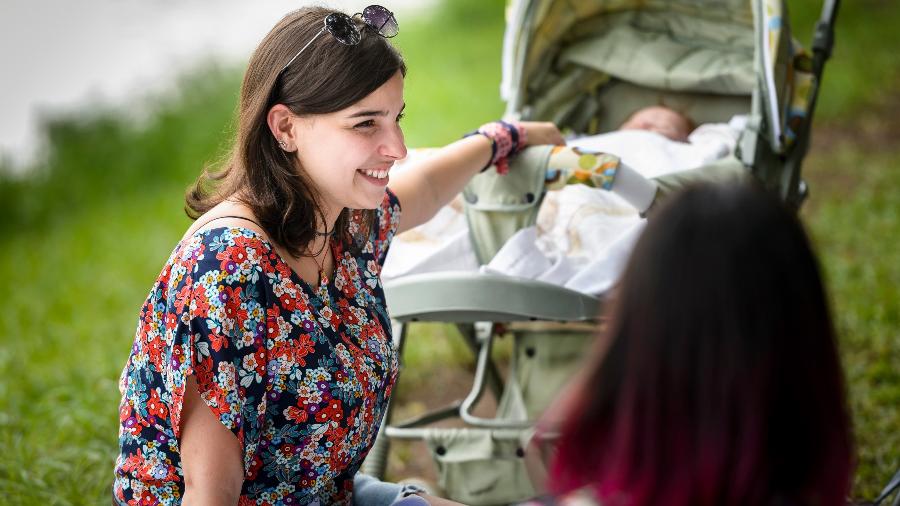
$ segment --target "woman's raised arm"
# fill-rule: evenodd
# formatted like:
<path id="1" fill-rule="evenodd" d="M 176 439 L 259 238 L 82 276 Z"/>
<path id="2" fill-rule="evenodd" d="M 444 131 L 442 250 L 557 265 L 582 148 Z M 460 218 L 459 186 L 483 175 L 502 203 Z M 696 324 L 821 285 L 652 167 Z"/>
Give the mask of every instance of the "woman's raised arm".
<path id="1" fill-rule="evenodd" d="M 442 148 L 435 154 L 418 162 L 413 166 L 392 178 L 391 189 L 398 197 L 402 210 L 398 232 L 404 231 L 426 222 L 435 215 L 437 211 L 461 191 L 467 182 L 490 162 L 492 150 L 490 140 L 484 135 L 473 135 L 457 141 Z M 526 133 L 526 145 L 555 144 L 564 144 L 563 138 L 557 127 L 551 122 L 520 122 Z"/>

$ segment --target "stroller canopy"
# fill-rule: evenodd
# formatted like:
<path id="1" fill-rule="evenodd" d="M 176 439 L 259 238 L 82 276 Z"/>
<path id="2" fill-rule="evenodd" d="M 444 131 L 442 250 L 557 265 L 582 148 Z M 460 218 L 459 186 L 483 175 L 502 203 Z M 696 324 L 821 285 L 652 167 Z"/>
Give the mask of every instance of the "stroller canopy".
<path id="1" fill-rule="evenodd" d="M 559 0 L 513 0 L 508 6 L 504 46 L 501 94 L 507 105 L 507 116 L 549 120 L 583 133 L 594 133 L 597 129 L 596 119 L 604 113 L 602 95 L 611 83 L 625 82 L 646 89 L 672 94 L 713 96 L 701 107 L 709 110 L 709 102 L 729 104 L 710 114 L 700 110 L 699 121 L 728 120 L 718 116 L 734 114 L 741 103 L 744 113 L 750 112 L 750 98 L 755 92 L 761 101 L 759 109 L 768 128 L 767 137 L 781 151 L 782 131 L 792 50 L 782 0 L 589 0 L 574 2 Z"/>

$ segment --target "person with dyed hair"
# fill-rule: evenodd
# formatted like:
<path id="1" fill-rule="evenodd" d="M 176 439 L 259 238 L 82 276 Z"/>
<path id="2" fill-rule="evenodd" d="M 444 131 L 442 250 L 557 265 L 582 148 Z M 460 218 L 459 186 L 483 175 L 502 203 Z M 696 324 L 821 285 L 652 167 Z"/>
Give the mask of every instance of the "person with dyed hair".
<path id="1" fill-rule="evenodd" d="M 845 389 L 833 326 L 817 261 L 798 218 L 773 196 L 751 184 L 703 185 L 687 188 L 652 216 L 632 255 L 610 303 L 608 323 L 600 334 L 594 357 L 542 420 L 530 452 L 550 459 L 546 487 L 549 493 L 539 504 L 591 504 L 639 506 L 767 505 L 822 506 L 846 504 L 853 464 L 853 449 Z"/>

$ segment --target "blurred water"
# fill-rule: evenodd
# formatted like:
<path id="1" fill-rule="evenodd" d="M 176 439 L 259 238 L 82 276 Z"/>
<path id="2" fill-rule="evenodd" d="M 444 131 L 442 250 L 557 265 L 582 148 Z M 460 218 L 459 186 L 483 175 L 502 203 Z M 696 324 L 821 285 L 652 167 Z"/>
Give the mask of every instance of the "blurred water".
<path id="1" fill-rule="evenodd" d="M 226 62 L 246 60 L 257 43 L 282 15 L 302 5 L 324 2 L 273 0 L 80 0 L 0 0 L 0 155 L 10 157 L 17 166 L 22 167 L 39 151 L 40 139 L 37 127 L 40 116 L 74 110 L 94 102 L 127 104 L 128 98 L 168 86 L 179 73 L 210 57 Z M 397 13 L 400 24 L 432 7 L 436 0 L 382 0 L 383 4 Z M 370 0 L 338 0 L 325 3 L 348 12 L 359 12 Z"/>

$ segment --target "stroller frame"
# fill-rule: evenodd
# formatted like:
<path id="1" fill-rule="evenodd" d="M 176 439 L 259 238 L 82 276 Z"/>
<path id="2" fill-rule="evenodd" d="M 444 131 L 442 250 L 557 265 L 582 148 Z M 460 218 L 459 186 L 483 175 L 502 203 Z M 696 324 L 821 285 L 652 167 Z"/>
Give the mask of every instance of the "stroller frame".
<path id="1" fill-rule="evenodd" d="M 433 436 L 438 429 L 427 428 L 431 423 L 457 416 L 473 431 L 483 431 L 493 439 L 521 445 L 537 413 L 513 409 L 511 418 L 503 405 L 510 388 L 515 386 L 515 370 L 511 370 L 505 383 L 490 356 L 497 323 L 559 322 L 596 324 L 602 299 L 538 281 L 485 274 L 436 273 L 407 276 L 384 284 L 394 329 L 394 344 L 401 358 L 413 322 L 452 322 L 477 357 L 472 389 L 464 399 L 428 412 L 411 420 L 394 421 L 392 404 L 387 409 L 381 431 L 361 470 L 378 478 L 384 477 L 391 440 L 422 440 Z M 809 88 L 804 90 L 801 111 L 791 108 L 791 93 L 783 90 L 783 76 L 777 75 L 774 58 L 796 57 L 788 32 L 773 45 L 766 27 L 766 12 L 774 7 L 779 16 L 785 9 L 784 0 L 730 0 L 730 4 L 746 1 L 753 5 L 755 85 L 746 92 L 750 107 L 748 125 L 739 140 L 736 156 L 726 161 L 741 172 L 752 175 L 796 209 L 803 203 L 808 191 L 801 177 L 801 165 L 809 146 L 810 127 L 825 63 L 831 54 L 839 0 L 824 0 L 820 19 L 816 26 L 808 60 Z M 530 84 L 537 57 L 530 38 L 537 18 L 548 13 L 554 0 L 511 0 L 504 43 L 502 96 L 507 102 L 506 118 L 549 121 L 584 132 L 586 123 L 553 116 L 535 108 Z M 709 170 L 701 168 L 670 179 L 659 178 L 657 199 L 693 180 L 711 178 Z M 473 415 L 472 410 L 489 388 L 499 402 L 497 418 L 486 418 Z M 479 208 L 468 198 L 467 215 L 471 226 L 484 218 L 495 219 L 498 209 Z M 490 504 L 458 490 L 447 490 L 451 498 L 474 504 Z M 541 197 L 534 206 L 524 210 L 525 218 L 519 218 L 515 225 L 531 224 Z M 790 139 L 784 127 L 793 114 L 795 119 Z M 475 242 L 485 227 L 470 226 Z M 479 253 L 480 261 L 487 262 L 491 253 Z M 470 184 L 466 192 L 477 193 L 478 189 Z M 534 490 L 525 490 L 519 500 L 525 498 Z M 627 4 L 627 0 L 608 3 Z"/>

